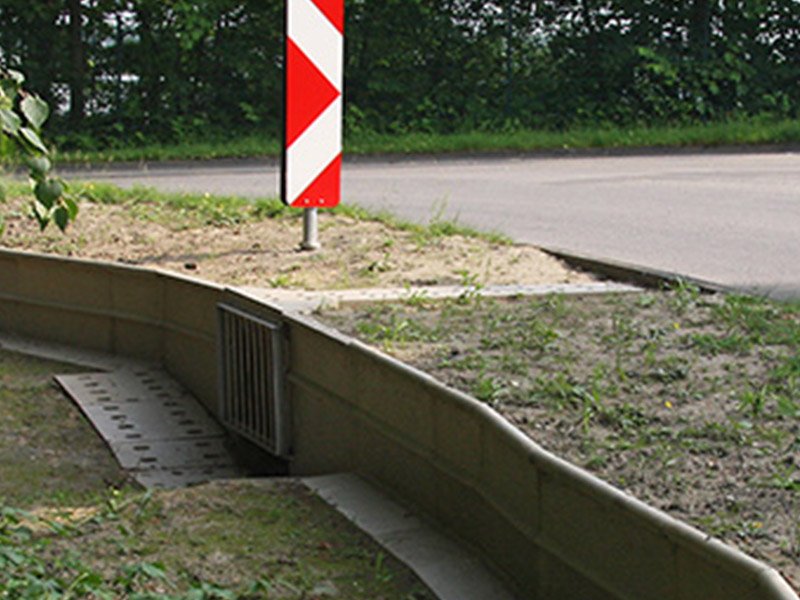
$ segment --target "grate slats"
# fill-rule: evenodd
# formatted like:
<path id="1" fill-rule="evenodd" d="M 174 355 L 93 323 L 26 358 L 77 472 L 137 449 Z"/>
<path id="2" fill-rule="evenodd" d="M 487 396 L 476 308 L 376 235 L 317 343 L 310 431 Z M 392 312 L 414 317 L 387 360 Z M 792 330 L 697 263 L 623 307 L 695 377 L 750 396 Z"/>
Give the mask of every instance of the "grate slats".
<path id="1" fill-rule="evenodd" d="M 277 456 L 286 457 L 289 451 L 288 424 L 284 416 L 288 413 L 285 406 L 284 383 L 284 362 L 280 323 L 273 323 L 226 305 L 218 305 L 220 373 L 220 414 L 223 422 L 228 428 Z"/>

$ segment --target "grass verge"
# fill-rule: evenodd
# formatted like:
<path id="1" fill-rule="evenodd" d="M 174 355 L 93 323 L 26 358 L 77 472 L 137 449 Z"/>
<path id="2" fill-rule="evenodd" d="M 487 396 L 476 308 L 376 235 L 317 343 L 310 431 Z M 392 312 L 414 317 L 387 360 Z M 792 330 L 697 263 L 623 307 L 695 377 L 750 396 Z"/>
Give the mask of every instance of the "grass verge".
<path id="1" fill-rule="evenodd" d="M 472 294 L 447 303 L 431 303 L 417 296 L 409 303 L 356 308 L 321 314 L 322 320 L 374 344 L 487 403 L 544 447 L 595 473 L 617 487 L 736 546 L 778 568 L 796 588 L 800 578 L 800 392 L 800 307 L 737 296 L 702 295 L 691 286 L 681 285 L 673 291 L 580 297 L 559 296 L 505 301 L 486 300 Z"/>
<path id="2" fill-rule="evenodd" d="M 136 217 L 169 225 L 177 229 L 244 224 L 267 219 L 282 219 L 301 220 L 304 211 L 288 207 L 276 197 L 249 198 L 204 194 L 162 192 L 150 187 L 142 186 L 123 188 L 111 184 L 80 181 L 71 181 L 70 187 L 82 201 L 94 204 L 125 207 Z M 479 239 L 498 244 L 511 244 L 511 239 L 501 233 L 485 232 L 433 215 L 427 224 L 419 224 L 401 219 L 388 212 L 378 212 L 347 204 L 341 204 L 324 212 L 329 215 L 347 217 L 354 220 L 379 223 L 393 229 L 411 233 L 421 239 L 432 239 L 449 236 L 458 236 Z M 17 197 L 29 200 L 33 198 L 32 191 L 28 185 L 16 181 L 0 179 L 5 197 Z M 0 207 L 3 201 L 0 197 Z"/>
<path id="3" fill-rule="evenodd" d="M 411 573 L 300 484 L 289 481 L 249 481 L 221 482 L 175 491 L 144 492 L 129 481 L 81 414 L 51 383 L 52 374 L 74 371 L 73 367 L 0 351 L 0 598 L 54 599 L 59 598 L 220 599 L 273 598 L 302 599 L 339 597 L 357 599 L 418 600 L 434 598 Z"/>
<path id="4" fill-rule="evenodd" d="M 800 143 L 800 122 L 794 120 L 770 121 L 755 119 L 715 123 L 649 127 L 605 127 L 577 128 L 565 131 L 529 130 L 464 132 L 449 134 L 420 133 L 380 134 L 369 132 L 347 135 L 345 141 L 345 154 L 363 156 L 388 154 L 393 155 L 559 151 L 594 149 L 748 146 Z M 90 163 L 186 160 L 257 157 L 279 157 L 280 145 L 276 139 L 264 136 L 245 136 L 232 140 L 187 142 L 180 144 L 149 145 L 85 152 L 81 151 L 65 152 L 58 155 L 59 163 Z"/>

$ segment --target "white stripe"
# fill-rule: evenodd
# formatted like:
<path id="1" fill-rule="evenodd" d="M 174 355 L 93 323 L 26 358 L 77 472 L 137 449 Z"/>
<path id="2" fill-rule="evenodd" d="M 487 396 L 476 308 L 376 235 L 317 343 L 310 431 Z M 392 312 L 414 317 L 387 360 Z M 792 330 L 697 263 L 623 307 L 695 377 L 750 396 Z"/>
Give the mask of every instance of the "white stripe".
<path id="1" fill-rule="evenodd" d="M 330 21 L 317 7 L 311 0 L 288 0 L 289 4 L 288 19 L 288 36 L 301 49 L 338 91 L 342 91 L 343 65 L 343 36 Z"/>
<path id="2" fill-rule="evenodd" d="M 324 170 L 341 153 L 342 100 L 340 96 L 315 120 L 287 150 L 286 166 L 287 170 L 287 201 L 290 205 L 297 200 L 299 196 Z"/>

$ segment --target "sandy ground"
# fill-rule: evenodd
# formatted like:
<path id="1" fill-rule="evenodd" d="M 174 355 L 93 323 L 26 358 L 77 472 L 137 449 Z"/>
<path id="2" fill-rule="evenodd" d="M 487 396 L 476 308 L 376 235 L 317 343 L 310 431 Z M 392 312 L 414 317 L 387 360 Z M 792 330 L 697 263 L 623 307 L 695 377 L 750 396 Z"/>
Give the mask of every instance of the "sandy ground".
<path id="1" fill-rule="evenodd" d="M 380 222 L 324 213 L 320 217 L 320 239 L 324 248 L 315 252 L 301 252 L 298 247 L 302 237 L 302 220 L 296 216 L 245 220 L 240 223 L 209 225 L 197 224 L 185 211 L 166 209 L 160 205 L 104 205 L 83 202 L 77 222 L 63 235 L 54 228 L 42 234 L 26 214 L 26 203 L 13 198 L 6 207 L 6 230 L 0 241 L 6 247 L 167 269 L 225 284 L 310 290 L 435 285 L 580 283 L 593 280 L 591 276 L 572 270 L 561 262 L 531 246 L 500 243 L 480 238 L 429 233 L 397 229 Z"/>

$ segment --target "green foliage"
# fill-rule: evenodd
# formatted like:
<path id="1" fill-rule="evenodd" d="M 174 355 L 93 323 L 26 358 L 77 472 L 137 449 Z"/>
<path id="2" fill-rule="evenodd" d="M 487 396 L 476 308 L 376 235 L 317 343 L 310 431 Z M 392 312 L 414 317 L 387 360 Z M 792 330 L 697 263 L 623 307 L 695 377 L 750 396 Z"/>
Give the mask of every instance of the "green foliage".
<path id="1" fill-rule="evenodd" d="M 78 208 L 74 198 L 67 193 L 65 182 L 51 175 L 52 164 L 49 155 L 49 151 L 41 136 L 41 130 L 50 113 L 48 105 L 39 97 L 22 89 L 26 78 L 19 72 L 14 70 L 0 70 L 0 127 L 2 131 L 2 137 L 11 140 L 27 166 L 34 196 L 31 202 L 31 212 L 43 231 L 52 221 L 63 231 L 72 220 L 77 216 Z M 0 233 L 3 224 L 0 219 Z"/>
<path id="2" fill-rule="evenodd" d="M 795 120 L 800 112 L 800 39 L 797 35 L 800 5 L 796 0 L 742 0 L 738 2 L 654 2 L 647 0 L 584 1 L 464 0 L 346 0 L 346 139 L 366 145 L 371 137 L 476 131 L 510 135 L 519 130 L 629 129 L 655 125 L 762 120 Z M 32 75 L 30 87 L 52 106 L 60 106 L 52 125 L 61 147 L 91 151 L 173 143 L 190 144 L 247 136 L 268 138 L 274 153 L 281 112 L 283 3 L 236 0 L 105 0 L 101 2 L 30 3 L 23 0 L 5 0 L 0 15 L 0 65 L 26 64 Z M 0 115 L 4 127 L 23 127 L 7 115 Z M 202 155 L 214 155 L 214 147 L 204 146 Z"/>

